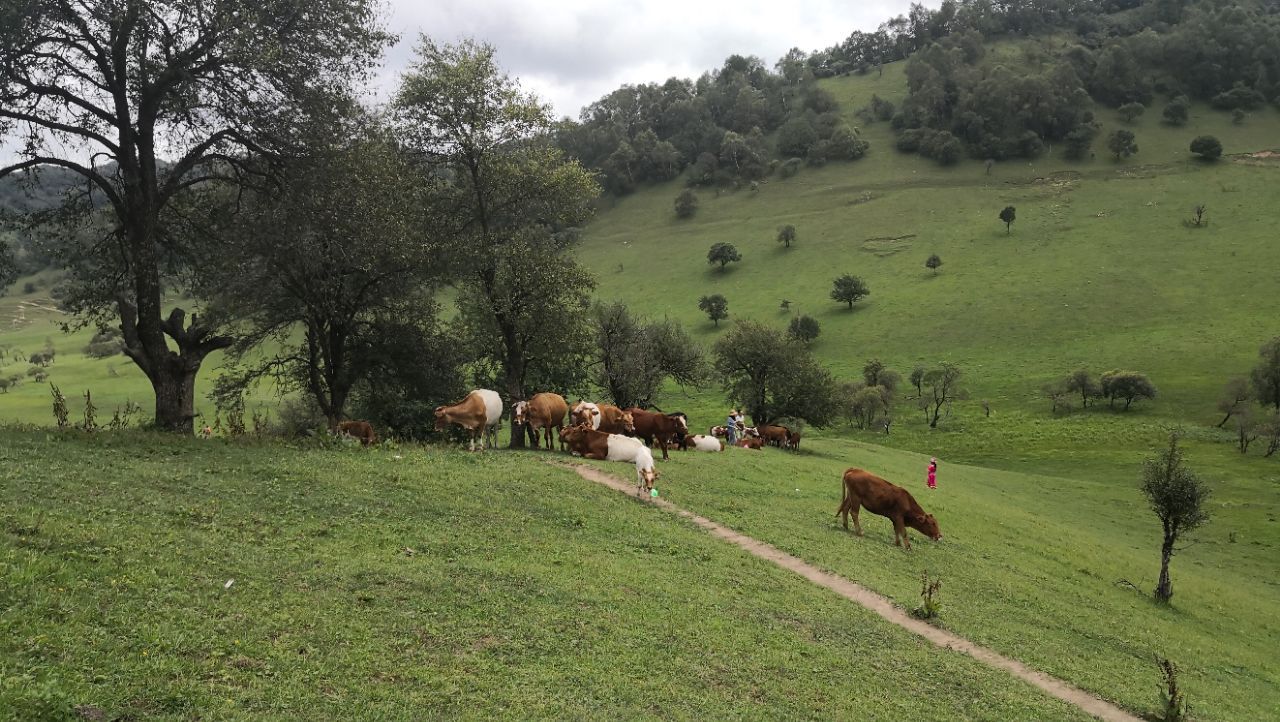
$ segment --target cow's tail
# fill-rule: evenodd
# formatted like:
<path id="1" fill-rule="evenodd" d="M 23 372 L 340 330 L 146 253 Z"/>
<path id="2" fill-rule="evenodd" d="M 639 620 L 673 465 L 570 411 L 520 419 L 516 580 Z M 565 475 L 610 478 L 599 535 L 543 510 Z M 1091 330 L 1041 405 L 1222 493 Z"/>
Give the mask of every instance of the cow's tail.
<path id="1" fill-rule="evenodd" d="M 843 476 L 842 475 L 841 482 L 842 496 L 841 503 L 836 513 L 836 517 L 839 518 L 842 513 L 847 513 L 849 497 L 848 485 Z"/>

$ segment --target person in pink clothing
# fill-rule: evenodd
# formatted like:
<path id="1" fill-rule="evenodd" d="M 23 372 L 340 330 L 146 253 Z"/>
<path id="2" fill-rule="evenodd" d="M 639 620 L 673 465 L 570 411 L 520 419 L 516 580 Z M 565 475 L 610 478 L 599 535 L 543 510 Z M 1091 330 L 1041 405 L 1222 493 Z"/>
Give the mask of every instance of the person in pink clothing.
<path id="1" fill-rule="evenodd" d="M 936 480 L 937 463 L 936 458 L 932 457 L 927 469 L 927 484 L 930 489 L 935 489 L 937 485 Z"/>

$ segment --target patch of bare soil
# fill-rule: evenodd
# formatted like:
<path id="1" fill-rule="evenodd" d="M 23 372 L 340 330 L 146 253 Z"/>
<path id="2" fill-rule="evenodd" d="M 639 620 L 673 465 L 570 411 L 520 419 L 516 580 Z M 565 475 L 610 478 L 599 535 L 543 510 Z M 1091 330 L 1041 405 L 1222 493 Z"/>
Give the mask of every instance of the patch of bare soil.
<path id="1" fill-rule="evenodd" d="M 1139 718 L 1092 694 L 1055 677 L 1030 668 L 1020 662 L 915 618 L 896 606 L 887 598 L 843 577 L 823 571 L 799 558 L 658 498 L 648 500 L 659 507 L 688 519 L 714 536 L 738 546 L 754 556 L 771 562 L 872 611 L 887 621 L 915 634 L 940 647 L 966 654 L 991 667 L 1005 671 L 1055 697 L 1075 706 L 1099 719 L 1120 722 L 1139 722 Z M 571 465 L 572 469 L 583 478 L 627 494 L 635 494 L 635 485 L 589 466 Z"/>

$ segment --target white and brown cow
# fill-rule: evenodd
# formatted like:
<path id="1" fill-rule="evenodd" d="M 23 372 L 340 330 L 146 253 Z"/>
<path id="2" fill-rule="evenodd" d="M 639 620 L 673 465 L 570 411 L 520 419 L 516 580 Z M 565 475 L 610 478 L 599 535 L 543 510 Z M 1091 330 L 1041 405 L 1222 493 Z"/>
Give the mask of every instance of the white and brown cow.
<path id="1" fill-rule="evenodd" d="M 478 389 L 470 392 L 466 398 L 456 404 L 438 407 L 434 410 L 436 431 L 444 431 L 451 423 L 467 429 L 470 435 L 469 449 L 474 450 L 482 432 L 486 439 L 480 441 L 480 450 L 484 450 L 484 440 L 490 440 L 490 446 L 496 445 L 496 427 L 502 421 L 503 407 L 500 397 L 494 390 Z"/>
<path id="2" fill-rule="evenodd" d="M 563 397 L 555 393 L 545 392 L 536 394 L 530 400 L 517 402 L 514 407 L 515 423 L 519 425 L 527 424 L 534 433 L 535 447 L 537 446 L 538 432 L 541 428 L 545 441 L 545 449 L 553 450 L 552 429 L 559 431 L 563 426 L 568 409 L 568 405 Z M 565 445 L 561 442 L 562 450 Z"/>

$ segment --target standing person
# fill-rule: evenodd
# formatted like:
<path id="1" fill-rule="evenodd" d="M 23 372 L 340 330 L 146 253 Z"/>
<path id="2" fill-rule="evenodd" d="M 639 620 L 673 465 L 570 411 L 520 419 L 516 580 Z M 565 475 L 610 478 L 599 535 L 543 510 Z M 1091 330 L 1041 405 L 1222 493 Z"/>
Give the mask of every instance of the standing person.
<path id="1" fill-rule="evenodd" d="M 731 409 L 727 417 L 725 426 L 727 445 L 731 446 L 735 444 L 736 441 L 737 427 L 736 423 L 737 419 L 735 410 Z"/>
<path id="2" fill-rule="evenodd" d="M 936 458 L 932 457 L 927 469 L 927 484 L 930 489 L 936 489 L 937 484 L 936 480 L 937 464 Z"/>

